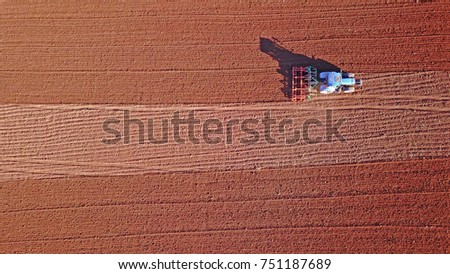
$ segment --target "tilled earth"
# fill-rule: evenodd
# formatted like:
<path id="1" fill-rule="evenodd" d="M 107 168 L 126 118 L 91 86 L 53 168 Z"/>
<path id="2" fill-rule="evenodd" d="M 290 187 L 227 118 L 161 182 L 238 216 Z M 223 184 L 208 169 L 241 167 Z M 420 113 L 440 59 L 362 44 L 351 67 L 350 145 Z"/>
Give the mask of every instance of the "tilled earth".
<path id="1" fill-rule="evenodd" d="M 450 6 L 445 2 L 398 1 L 389 4 L 377 0 L 317 1 L 235 1 L 151 1 L 144 3 L 95 4 L 91 2 L 0 2 L 0 253 L 310 253 L 448 253 L 450 158 L 450 26 Z M 355 94 L 318 97 L 303 103 L 292 103 L 286 96 L 289 90 L 289 67 L 298 64 L 353 72 L 363 79 L 364 87 Z M 170 120 L 178 111 L 185 119 L 191 111 L 202 123 L 213 117 L 224 126 L 217 143 L 207 142 L 201 124 L 191 128 L 199 143 L 189 141 L 187 125 L 180 128 L 185 144 L 175 141 L 175 134 L 169 129 L 167 143 L 153 144 L 149 141 L 148 120 L 154 119 L 156 136 L 164 136 L 163 119 Z M 233 136 L 226 135 L 227 123 L 234 119 L 243 122 L 252 118 L 255 141 L 248 142 L 249 134 L 238 125 L 232 126 Z M 262 120 L 268 112 L 277 122 L 272 128 L 274 142 L 268 142 Z M 125 143 L 125 113 L 143 121 L 143 131 L 135 121 L 130 128 L 130 144 Z M 111 126 L 121 137 L 116 144 L 106 144 L 103 140 L 114 137 L 114 131 L 105 131 L 104 122 L 113 119 L 120 122 Z M 302 132 L 298 141 L 290 144 L 286 139 L 312 121 L 306 135 Z M 329 125 L 339 125 L 339 135 L 328 136 Z M 289 119 L 293 124 L 281 130 L 278 123 Z M 141 130 L 144 143 L 138 143 Z"/>

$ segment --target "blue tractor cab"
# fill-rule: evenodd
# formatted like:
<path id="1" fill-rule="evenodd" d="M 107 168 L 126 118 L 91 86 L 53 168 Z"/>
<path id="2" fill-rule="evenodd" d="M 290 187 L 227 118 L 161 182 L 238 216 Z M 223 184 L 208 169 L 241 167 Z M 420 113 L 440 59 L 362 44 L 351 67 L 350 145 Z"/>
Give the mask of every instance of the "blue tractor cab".
<path id="1" fill-rule="evenodd" d="M 322 72 L 319 74 L 320 86 L 319 90 L 321 94 L 328 94 L 338 92 L 351 93 L 355 91 L 355 86 L 361 86 L 363 81 L 354 78 L 354 74 L 350 73 L 335 72 Z"/>

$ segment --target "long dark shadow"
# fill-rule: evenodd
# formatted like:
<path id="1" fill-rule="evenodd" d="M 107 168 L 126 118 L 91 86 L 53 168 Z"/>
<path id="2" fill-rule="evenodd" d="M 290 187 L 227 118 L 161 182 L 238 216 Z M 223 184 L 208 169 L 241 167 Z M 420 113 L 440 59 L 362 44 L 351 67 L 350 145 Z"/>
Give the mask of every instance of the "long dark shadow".
<path id="1" fill-rule="evenodd" d="M 279 67 L 278 72 L 283 76 L 283 80 L 280 81 L 283 86 L 281 90 L 286 97 L 291 97 L 291 70 L 292 66 L 312 66 L 318 69 L 319 72 L 326 71 L 340 71 L 340 68 L 333 64 L 321 59 L 310 58 L 305 55 L 295 53 L 283 47 L 275 42 L 276 38 L 271 39 L 260 37 L 260 50 L 270 56 L 279 63 Z"/>

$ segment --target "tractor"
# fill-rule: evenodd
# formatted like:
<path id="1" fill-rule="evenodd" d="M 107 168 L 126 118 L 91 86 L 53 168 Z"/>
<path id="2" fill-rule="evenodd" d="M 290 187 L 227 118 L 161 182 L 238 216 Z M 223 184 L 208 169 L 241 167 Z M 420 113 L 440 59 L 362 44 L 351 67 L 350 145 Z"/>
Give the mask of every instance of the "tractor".
<path id="1" fill-rule="evenodd" d="M 292 69 L 292 90 L 291 97 L 292 101 L 304 101 L 310 99 L 314 96 L 319 95 L 326 95 L 336 93 L 351 93 L 355 92 L 355 87 L 359 87 L 362 86 L 362 79 L 355 79 L 355 75 L 353 73 L 328 71 L 318 73 L 317 69 L 311 66 L 294 66 Z"/>

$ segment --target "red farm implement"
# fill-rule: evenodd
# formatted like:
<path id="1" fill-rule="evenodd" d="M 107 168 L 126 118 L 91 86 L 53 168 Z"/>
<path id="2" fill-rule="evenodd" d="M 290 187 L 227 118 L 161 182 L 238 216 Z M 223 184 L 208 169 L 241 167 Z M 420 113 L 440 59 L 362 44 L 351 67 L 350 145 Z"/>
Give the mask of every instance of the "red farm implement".
<path id="1" fill-rule="evenodd" d="M 309 99 L 318 92 L 315 89 L 318 84 L 317 69 L 313 67 L 309 66 L 306 67 L 302 66 L 292 66 L 292 84 L 291 101 L 304 101 Z"/>

